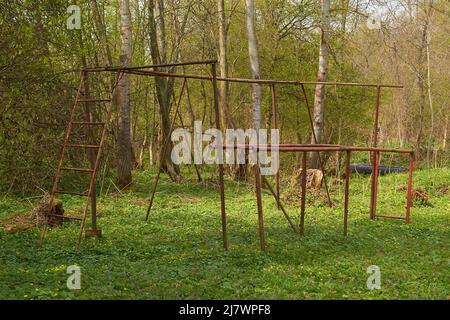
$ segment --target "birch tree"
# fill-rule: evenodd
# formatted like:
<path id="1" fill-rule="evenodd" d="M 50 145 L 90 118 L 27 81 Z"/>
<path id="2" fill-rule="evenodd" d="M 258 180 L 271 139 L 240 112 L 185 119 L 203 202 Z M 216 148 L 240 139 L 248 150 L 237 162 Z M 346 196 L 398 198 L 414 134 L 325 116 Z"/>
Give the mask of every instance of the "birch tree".
<path id="1" fill-rule="evenodd" d="M 330 0 L 322 0 L 321 11 L 321 21 L 320 25 L 321 33 L 321 38 L 319 56 L 319 64 L 317 76 L 317 82 L 323 82 L 327 81 L 328 57 L 329 56 L 328 51 L 329 33 L 330 25 Z M 321 84 L 317 84 L 315 90 L 313 117 L 313 128 L 312 143 L 321 143 L 323 132 L 324 108 L 325 86 Z M 318 168 L 318 153 L 312 153 L 311 166 L 313 168 Z"/>
<path id="2" fill-rule="evenodd" d="M 218 10 L 219 42 L 219 57 L 220 77 L 225 78 L 227 77 L 227 34 L 226 21 L 224 0 L 217 0 Z M 229 83 L 225 81 L 220 81 L 219 93 L 220 103 L 219 103 L 221 110 L 221 127 L 224 129 L 232 127 L 232 119 L 229 111 L 228 104 L 228 99 Z"/>
<path id="3" fill-rule="evenodd" d="M 431 43 L 431 25 L 430 27 L 433 0 L 429 0 L 428 4 L 424 10 L 426 11 L 425 23 L 427 26 L 426 31 L 426 46 L 427 68 L 427 87 L 429 103 L 430 115 L 430 126 L 428 139 L 426 156 L 427 162 L 428 167 L 430 167 L 430 156 L 433 142 L 434 120 L 434 112 L 433 105 L 432 90 L 431 86 L 432 82 L 431 77 L 430 49 Z"/>
<path id="4" fill-rule="evenodd" d="M 257 43 L 254 24 L 254 4 L 253 0 L 246 0 L 246 21 L 248 44 L 249 56 L 251 72 L 253 79 L 260 79 L 259 60 Z M 253 117 L 253 128 L 257 130 L 261 129 L 261 86 L 258 84 L 252 84 L 252 95 Z"/>
<path id="5" fill-rule="evenodd" d="M 131 171 L 132 167 L 132 158 L 131 154 L 132 150 L 131 144 L 130 121 L 130 80 L 129 75 L 124 74 L 121 78 L 117 86 L 116 93 L 116 99 L 118 112 L 117 145 L 117 171 L 118 187 L 124 188 L 130 185 L 132 181 Z M 129 0 L 119 0 L 120 24 L 120 38 L 121 42 L 120 55 L 120 66 L 128 66 L 131 64 L 132 46 L 131 14 Z"/>

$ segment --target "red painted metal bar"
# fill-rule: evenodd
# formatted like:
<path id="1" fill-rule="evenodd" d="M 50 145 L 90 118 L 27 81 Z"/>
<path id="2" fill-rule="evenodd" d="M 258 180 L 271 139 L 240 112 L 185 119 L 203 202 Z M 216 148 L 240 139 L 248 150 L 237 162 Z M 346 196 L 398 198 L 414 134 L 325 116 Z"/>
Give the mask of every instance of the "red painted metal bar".
<path id="1" fill-rule="evenodd" d="M 345 180 L 344 201 L 344 236 L 348 236 L 348 212 L 349 194 L 350 174 L 350 165 L 351 151 L 347 150 L 346 152 L 345 167 Z"/>
<path id="2" fill-rule="evenodd" d="M 409 164 L 408 184 L 407 194 L 406 213 L 406 223 L 409 224 L 410 222 L 410 211 L 412 203 L 412 184 L 414 165 L 414 153 L 412 152 L 410 153 Z"/>
<path id="3" fill-rule="evenodd" d="M 307 151 L 303 152 L 302 166 L 301 189 L 302 187 L 301 200 L 301 207 L 300 222 L 299 227 L 301 236 L 302 235 L 304 235 L 304 223 L 306 204 L 306 193 L 307 163 Z"/>
<path id="4" fill-rule="evenodd" d="M 221 211 L 221 219 L 222 229 L 223 245 L 225 250 L 228 250 L 227 228 L 225 200 L 224 185 L 224 172 L 223 163 L 219 163 L 219 185 L 220 189 Z M 214 107 L 216 127 L 220 131 L 220 116 L 218 95 L 217 78 L 217 68 L 216 63 L 211 64 L 212 79 L 212 83 L 214 99 Z"/>

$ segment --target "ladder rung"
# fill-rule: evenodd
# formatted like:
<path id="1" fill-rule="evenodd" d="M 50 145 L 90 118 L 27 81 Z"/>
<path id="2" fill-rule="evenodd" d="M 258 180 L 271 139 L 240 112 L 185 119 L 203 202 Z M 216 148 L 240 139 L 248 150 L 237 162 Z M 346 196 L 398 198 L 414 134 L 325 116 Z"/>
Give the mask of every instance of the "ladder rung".
<path id="1" fill-rule="evenodd" d="M 74 144 L 70 144 L 67 146 L 75 148 L 98 148 L 101 146 L 97 145 L 90 145 Z"/>
<path id="2" fill-rule="evenodd" d="M 83 220 L 82 218 L 67 216 L 62 217 L 65 219 L 66 219 L 78 221 L 82 221 Z"/>
<path id="3" fill-rule="evenodd" d="M 78 168 L 66 167 L 62 167 L 61 170 L 68 171 L 74 171 L 85 172 L 89 172 L 91 173 L 95 171 L 92 169 Z"/>
<path id="4" fill-rule="evenodd" d="M 80 221 L 82 220 L 82 218 L 70 216 L 62 215 L 64 216 L 53 214 L 47 214 L 50 216 L 59 217 L 63 217 L 63 219 L 75 220 Z"/>
<path id="5" fill-rule="evenodd" d="M 107 123 L 103 122 L 72 122 L 73 124 L 80 125 L 104 125 Z"/>
<path id="6" fill-rule="evenodd" d="M 88 196 L 88 194 L 86 193 L 70 192 L 68 191 L 58 190 L 54 193 L 59 194 L 73 195 L 84 196 Z"/>
<path id="7" fill-rule="evenodd" d="M 110 99 L 79 99 L 78 102 L 110 102 Z"/>

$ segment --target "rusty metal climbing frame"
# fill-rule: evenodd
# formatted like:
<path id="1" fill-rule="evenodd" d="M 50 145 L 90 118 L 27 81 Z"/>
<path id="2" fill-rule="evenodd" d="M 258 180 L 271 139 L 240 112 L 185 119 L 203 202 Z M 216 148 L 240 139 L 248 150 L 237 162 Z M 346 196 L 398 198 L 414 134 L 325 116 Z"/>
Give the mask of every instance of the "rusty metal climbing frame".
<path id="1" fill-rule="evenodd" d="M 280 201 L 280 176 L 278 172 L 275 177 L 275 187 L 273 188 L 265 177 L 261 175 L 259 165 L 254 166 L 256 198 L 257 202 L 260 245 L 261 250 L 265 251 L 265 241 L 261 191 L 262 185 L 266 185 L 276 202 L 277 208 L 281 211 L 293 230 L 303 235 L 305 222 L 306 200 L 306 178 L 307 152 L 317 152 L 320 167 L 324 171 L 324 165 L 319 152 L 345 152 L 344 215 L 344 236 L 348 235 L 348 220 L 350 173 L 350 158 L 352 152 L 367 151 L 372 153 L 371 197 L 370 206 L 370 218 L 375 219 L 376 217 L 385 218 L 404 219 L 406 223 L 410 223 L 410 215 L 414 154 L 412 150 L 385 148 L 377 148 L 377 136 L 379 125 L 379 113 L 381 92 L 381 88 L 403 88 L 397 85 L 362 83 L 271 80 L 256 79 L 224 78 L 217 77 L 216 70 L 217 60 L 207 60 L 203 61 L 183 62 L 178 63 L 127 67 L 99 67 L 82 69 L 84 75 L 90 72 L 114 72 L 118 74 L 130 74 L 142 76 L 182 78 L 184 81 L 170 128 L 171 132 L 180 106 L 180 99 L 183 94 L 187 79 L 193 79 L 211 82 L 213 91 L 215 120 L 216 128 L 220 130 L 220 119 L 217 81 L 224 81 L 238 83 L 257 84 L 270 86 L 272 106 L 272 128 L 278 128 L 276 86 L 283 85 L 299 86 L 304 98 L 304 104 L 307 109 L 311 129 L 314 134 L 311 111 L 304 86 L 321 84 L 328 86 L 352 86 L 376 88 L 376 99 L 374 111 L 374 122 L 372 140 L 372 147 L 363 147 L 323 144 L 317 144 L 317 138 L 313 136 L 315 144 L 280 144 L 276 146 L 279 152 L 299 152 L 303 154 L 302 160 L 301 195 L 301 209 L 299 219 L 298 230 Z M 378 169 L 381 152 L 409 154 L 409 170 L 406 200 L 406 217 L 376 215 L 378 176 Z M 223 245 L 224 249 L 228 250 L 227 226 L 224 185 L 224 171 L 223 164 L 219 164 L 220 203 Z M 184 74 L 160 71 L 161 68 L 183 66 L 189 65 L 211 65 L 211 75 Z M 89 191 L 87 195 L 91 200 L 92 210 L 95 214 L 95 198 L 94 181 L 101 152 L 102 142 L 100 144 L 95 164 L 88 170 L 91 174 L 91 181 Z M 149 204 L 146 215 L 147 221 L 153 205 L 156 191 L 161 172 L 161 163 L 160 163 L 152 190 Z M 68 145 L 73 119 L 74 110 L 78 102 L 81 88 L 80 84 L 67 131 L 63 152 Z M 57 186 L 59 180 L 64 158 L 62 154 L 58 167 L 54 187 L 52 191 L 52 198 L 58 193 Z M 87 202 L 77 244 L 80 242 L 89 203 Z M 256 151 L 263 150 L 271 150 L 273 146 L 269 145 L 258 145 Z M 332 205 L 326 179 L 324 178 L 324 184 L 327 194 L 328 203 Z M 245 145 L 233 145 L 234 148 L 248 149 L 253 146 Z M 167 138 L 161 149 L 165 151 L 169 142 Z M 111 108 L 108 117 L 109 122 Z M 222 148 L 228 148 L 225 144 Z"/>

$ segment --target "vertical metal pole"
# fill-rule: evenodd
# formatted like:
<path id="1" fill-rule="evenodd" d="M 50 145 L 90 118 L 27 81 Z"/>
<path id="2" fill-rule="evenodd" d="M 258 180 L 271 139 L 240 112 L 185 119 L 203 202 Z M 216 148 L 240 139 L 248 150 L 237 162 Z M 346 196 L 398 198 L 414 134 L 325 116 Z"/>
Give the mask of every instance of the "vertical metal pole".
<path id="1" fill-rule="evenodd" d="M 225 201 L 224 186 L 224 173 L 223 164 L 222 161 L 219 165 L 219 184 L 220 188 L 221 208 L 221 217 L 222 229 L 223 245 L 225 250 L 228 250 L 227 229 Z M 214 105 L 216 128 L 220 131 L 220 117 L 218 97 L 217 78 L 216 63 L 211 63 L 212 78 L 212 82 L 214 98 Z M 218 152 L 224 152 L 220 145 L 220 151 L 218 148 Z"/>
<path id="2" fill-rule="evenodd" d="M 92 236 L 96 237 L 100 236 L 97 230 L 97 221 L 96 198 L 96 189 L 94 183 L 90 200 L 91 202 L 91 210 L 92 232 Z M 85 98 L 87 100 L 91 99 L 90 89 L 90 85 L 89 76 L 88 72 L 84 71 L 83 70 Z M 93 122 L 93 116 L 91 110 L 91 103 L 88 101 L 85 102 L 85 122 Z M 88 155 L 88 159 L 90 163 L 90 168 L 93 170 L 95 167 L 95 159 L 94 150 L 90 148 L 87 151 Z M 86 124 L 86 133 L 88 141 L 88 144 L 95 144 L 94 142 L 91 125 Z M 92 175 L 96 174 L 93 171 L 91 174 Z"/>
<path id="3" fill-rule="evenodd" d="M 276 96 L 276 92 L 275 85 L 271 83 L 271 87 L 272 105 L 272 129 L 278 129 L 278 117 L 277 113 Z M 275 175 L 275 189 L 277 204 L 277 208 L 280 209 L 280 187 L 279 185 L 280 181 L 280 177 L 279 170 L 278 170 Z"/>
<path id="4" fill-rule="evenodd" d="M 350 165 L 351 151 L 347 150 L 346 152 L 345 169 L 345 182 L 344 209 L 344 236 L 348 236 L 348 211 L 349 193 L 350 173 Z"/>
<path id="5" fill-rule="evenodd" d="M 265 237 L 264 233 L 263 212 L 262 206 L 261 185 L 261 177 L 259 167 L 258 163 L 257 165 L 256 163 L 254 167 L 255 177 L 255 188 L 257 201 L 258 215 L 259 233 L 260 243 L 260 247 L 261 251 L 265 251 Z"/>
<path id="6" fill-rule="evenodd" d="M 408 185 L 407 194 L 406 213 L 406 223 L 409 224 L 410 222 L 410 211 L 412 199 L 412 186 L 413 168 L 414 158 L 414 154 L 412 151 L 410 154 L 409 162 L 409 166 Z"/>
<path id="7" fill-rule="evenodd" d="M 376 216 L 377 199 L 378 183 L 378 177 L 379 165 L 380 155 L 379 151 L 375 151 L 374 153 L 375 157 L 374 158 L 374 162 L 372 166 L 372 189 L 371 208 L 371 212 L 370 216 L 372 220 L 374 220 Z"/>
<path id="8" fill-rule="evenodd" d="M 302 178 L 301 185 L 302 189 L 301 198 L 301 207 L 300 224 L 299 229 L 300 227 L 300 234 L 303 235 L 304 233 L 304 219 L 305 215 L 306 197 L 306 188 L 307 168 L 307 164 L 306 166 L 307 158 L 307 152 L 303 152 L 302 167 Z"/>
<path id="9" fill-rule="evenodd" d="M 372 152 L 372 164 L 371 187 L 371 194 L 370 213 L 370 217 L 373 221 L 375 219 L 376 205 L 376 187 L 378 176 L 378 167 L 376 171 L 375 168 L 377 160 L 377 156 L 376 152 Z M 377 85 L 376 90 L 376 99 L 374 117 L 374 124 L 372 142 L 372 147 L 376 147 L 378 140 L 378 130 L 379 114 L 380 102 L 381 90 L 381 86 Z"/>
<path id="10" fill-rule="evenodd" d="M 380 104 L 381 90 L 381 86 L 377 85 L 376 90 L 377 88 L 376 95 L 376 100 L 374 118 L 373 138 L 372 145 L 372 147 L 376 147 L 377 146 L 378 138 L 378 132 L 379 112 Z"/>

